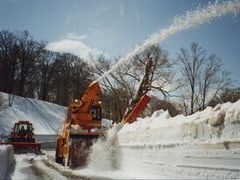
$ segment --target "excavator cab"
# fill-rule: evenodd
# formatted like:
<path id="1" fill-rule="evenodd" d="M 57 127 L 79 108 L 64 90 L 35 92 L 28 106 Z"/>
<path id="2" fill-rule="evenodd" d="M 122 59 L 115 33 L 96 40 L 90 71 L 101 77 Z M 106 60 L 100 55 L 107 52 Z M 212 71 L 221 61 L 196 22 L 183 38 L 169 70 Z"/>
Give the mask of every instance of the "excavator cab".
<path id="1" fill-rule="evenodd" d="M 98 104 L 92 105 L 92 106 L 90 110 L 90 112 L 94 120 L 96 120 L 101 121 L 102 119 L 102 113 L 101 106 L 101 102 L 96 103 Z"/>

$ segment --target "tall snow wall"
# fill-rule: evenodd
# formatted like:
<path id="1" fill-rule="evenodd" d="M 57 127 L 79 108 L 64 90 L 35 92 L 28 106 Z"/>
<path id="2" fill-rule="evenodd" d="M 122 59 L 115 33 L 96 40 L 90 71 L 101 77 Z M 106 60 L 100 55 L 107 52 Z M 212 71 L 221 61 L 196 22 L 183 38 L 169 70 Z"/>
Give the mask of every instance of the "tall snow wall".
<path id="1" fill-rule="evenodd" d="M 0 165 L 0 179 L 6 179 L 7 174 L 12 166 L 13 166 L 15 162 L 14 155 L 13 146 L 11 145 L 1 145 L 0 148 L 0 162 L 1 160 Z"/>
<path id="2" fill-rule="evenodd" d="M 156 112 L 150 117 L 144 119 L 140 119 L 134 123 L 124 126 L 118 133 L 117 140 L 119 148 L 118 154 L 119 168 L 130 173 L 139 172 L 144 172 L 148 174 L 173 176 L 174 178 L 178 177 L 189 178 L 219 178 L 223 179 L 227 178 L 240 179 L 240 100 L 234 103 L 230 103 L 220 104 L 214 107 L 207 107 L 204 111 L 198 112 L 190 116 L 185 116 L 181 115 L 171 118 L 168 112 L 160 111 Z"/>
<path id="3" fill-rule="evenodd" d="M 176 178 L 231 179 L 240 179 L 240 100 L 234 103 L 230 103 L 220 104 L 213 108 L 209 107 L 202 111 L 189 116 L 179 115 L 175 117 L 171 117 L 167 111 L 157 111 L 150 117 L 139 119 L 135 122 L 121 127 L 116 126 L 109 130 L 106 140 L 100 141 L 93 145 L 93 150 L 91 156 L 89 165 L 91 168 L 109 171 L 118 171 L 130 175 L 131 178 L 164 178 L 169 177 Z"/>

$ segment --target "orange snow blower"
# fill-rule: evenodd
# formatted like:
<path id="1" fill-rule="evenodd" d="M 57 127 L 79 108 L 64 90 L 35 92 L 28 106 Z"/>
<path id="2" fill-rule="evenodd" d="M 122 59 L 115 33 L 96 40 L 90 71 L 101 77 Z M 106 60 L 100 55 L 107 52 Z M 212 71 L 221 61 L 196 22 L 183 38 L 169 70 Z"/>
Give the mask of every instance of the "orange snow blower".
<path id="1" fill-rule="evenodd" d="M 92 144 L 100 137 L 104 135 L 104 133 L 101 129 L 101 123 L 102 115 L 100 97 L 102 93 L 98 81 L 93 81 L 89 86 L 85 92 L 81 99 L 76 99 L 70 104 L 68 108 L 67 117 L 62 127 L 60 134 L 58 135 L 56 147 L 56 153 L 55 158 L 56 162 L 66 166 L 74 167 L 86 165 L 87 160 L 89 155 Z M 146 106 L 149 101 L 149 97 L 145 95 L 140 100 L 137 104 L 123 123 L 132 123 L 139 115 Z"/>
<path id="2" fill-rule="evenodd" d="M 5 145 L 9 144 L 13 146 L 15 154 L 16 153 L 21 153 L 32 152 L 37 154 L 41 152 L 41 144 L 36 142 L 34 138 L 34 134 L 33 131 L 34 129 L 32 123 L 28 121 L 19 121 L 17 122 L 16 122 L 10 135 L 6 142 L 0 142 L 0 145 Z"/>
<path id="3" fill-rule="evenodd" d="M 97 138 L 103 134 L 99 129 L 101 126 L 102 113 L 101 112 L 101 103 L 99 98 L 102 94 L 98 82 L 93 81 L 85 92 L 81 99 L 76 99 L 70 104 L 68 108 L 67 117 L 62 127 L 60 134 L 58 135 L 56 147 L 56 157 L 55 155 L 56 162 L 61 164 L 66 165 L 73 167 L 80 166 L 86 164 L 87 159 L 92 143 L 97 140 Z"/>

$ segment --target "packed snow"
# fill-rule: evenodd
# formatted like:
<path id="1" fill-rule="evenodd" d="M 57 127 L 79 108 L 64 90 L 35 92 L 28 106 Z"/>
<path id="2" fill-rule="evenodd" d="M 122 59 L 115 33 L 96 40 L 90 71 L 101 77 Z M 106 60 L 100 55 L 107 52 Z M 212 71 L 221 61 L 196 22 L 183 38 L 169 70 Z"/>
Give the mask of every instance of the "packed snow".
<path id="1" fill-rule="evenodd" d="M 202 111 L 189 116 L 179 115 L 175 117 L 171 117 L 168 112 L 160 110 L 154 113 L 151 117 L 147 117 L 143 119 L 139 118 L 135 123 L 124 125 L 116 125 L 108 131 L 108 134 L 105 140 L 99 140 L 93 147 L 89 163 L 88 168 L 99 171 L 105 174 L 116 171 L 117 173 L 122 172 L 122 175 L 126 174 L 131 175 L 131 178 L 156 178 L 160 179 L 165 177 L 172 178 L 203 178 L 240 179 L 240 101 L 233 103 L 220 104 L 213 108 L 209 107 Z"/>
<path id="2" fill-rule="evenodd" d="M 119 178 L 124 179 L 147 179 L 151 178 L 158 179 L 209 179 L 240 179 L 240 101 L 233 103 L 220 104 L 213 108 L 208 106 L 204 111 L 197 112 L 189 116 L 179 115 L 175 117 L 171 117 L 168 112 L 160 110 L 155 112 L 151 117 L 139 118 L 134 123 L 125 125 L 119 124 L 112 125 L 109 121 L 105 122 L 106 126 L 113 126 L 108 131 L 106 137 L 100 139 L 93 145 L 87 166 L 75 169 L 70 169 L 54 162 L 54 149 L 43 150 L 46 155 L 37 156 L 33 155 L 16 155 L 16 164 L 15 171 L 11 177 L 13 179 L 43 179 L 55 179 L 55 177 L 63 179 L 67 176 L 67 179 L 115 179 Z M 50 108 L 43 107 L 49 103 L 35 100 L 17 97 L 12 108 L 16 111 L 20 111 L 27 116 L 27 108 L 20 109 L 20 104 L 27 107 L 28 101 L 33 102 L 41 107 L 49 114 Z M 55 142 L 56 135 L 52 135 L 50 141 L 48 135 L 43 135 L 38 137 L 43 142 Z M 55 114 L 62 108 L 64 112 L 60 121 L 58 121 L 58 128 L 64 119 L 65 108 L 52 104 L 52 110 L 56 106 Z M 46 124 L 40 123 L 34 126 L 43 128 Z M 13 112 L 9 110 L 5 110 L 0 113 L 0 118 L 4 117 L 4 112 L 8 111 Z M 46 118 L 48 125 L 52 119 Z M 37 116 L 30 112 L 30 117 Z M 36 115 L 40 111 L 35 109 Z M 47 134 L 50 128 L 46 128 Z"/>
<path id="3" fill-rule="evenodd" d="M 171 117 L 167 111 L 160 110 L 156 112 L 151 116 L 143 119 L 139 118 L 135 123 L 124 126 L 118 133 L 118 140 L 121 145 L 146 145 L 167 144 L 202 143 L 214 143 L 226 141 L 240 141 L 240 100 L 234 103 L 230 103 L 220 104 L 213 108 L 208 106 L 204 111 L 197 112 L 189 116 L 179 115 L 175 117 Z"/>
<path id="4" fill-rule="evenodd" d="M 67 179 L 67 178 L 63 176 L 58 172 L 53 169 L 50 168 L 44 164 L 44 159 L 46 159 L 46 157 L 42 155 L 38 156 L 34 154 L 30 153 L 26 153 L 28 154 L 21 154 L 15 155 L 17 163 L 16 162 L 15 170 L 10 177 L 10 179 L 15 180 L 15 179 L 18 180 L 43 180 L 43 179 L 47 180 L 51 180 L 56 179 L 63 180 Z"/>
<path id="5" fill-rule="evenodd" d="M 0 179 L 4 179 L 8 178 L 7 176 L 11 173 L 9 172 L 12 166 L 14 166 L 15 161 L 14 156 L 13 147 L 10 145 L 1 145 L 0 148 L 0 161 L 1 159 L 0 168 Z"/>
<path id="6" fill-rule="evenodd" d="M 8 94 L 4 93 L 0 93 L 3 97 L 3 101 L 5 104 L 5 108 L 2 108 L 4 109 L 0 111 L 0 134 L 9 134 L 11 131 L 14 125 L 14 123 L 20 120 L 28 120 L 33 123 L 33 127 L 35 128 L 34 132 L 37 134 L 56 134 L 61 125 L 65 118 L 66 108 L 66 107 L 51 103 L 35 99 L 16 96 L 15 95 L 14 100 L 11 108 L 8 105 Z"/>
<path id="7" fill-rule="evenodd" d="M 92 147 L 92 152 L 90 155 L 88 165 L 84 168 L 70 169 L 54 162 L 54 151 L 45 152 L 48 157 L 41 162 L 59 172 L 65 176 L 74 178 L 91 179 L 186 179 L 240 179 L 240 135 L 239 131 L 240 125 L 240 100 L 235 103 L 226 103 L 213 108 L 209 107 L 202 111 L 189 116 L 180 115 L 172 118 L 167 111 L 157 111 L 150 117 L 140 118 L 134 123 L 125 125 L 119 124 L 114 125 L 107 133 L 106 137 L 98 140 Z"/>

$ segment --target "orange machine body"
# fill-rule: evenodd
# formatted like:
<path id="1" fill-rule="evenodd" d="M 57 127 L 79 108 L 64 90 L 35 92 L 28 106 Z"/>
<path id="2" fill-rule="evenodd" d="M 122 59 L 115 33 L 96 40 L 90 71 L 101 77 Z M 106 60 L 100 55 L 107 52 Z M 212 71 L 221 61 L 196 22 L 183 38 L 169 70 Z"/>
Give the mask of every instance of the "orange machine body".
<path id="1" fill-rule="evenodd" d="M 100 97 L 102 93 L 98 81 L 93 81 L 88 87 L 81 99 L 76 99 L 70 104 L 68 108 L 67 117 L 64 123 L 60 133 L 57 139 L 56 152 L 56 162 L 73 167 L 85 165 L 87 160 L 88 155 L 92 144 L 102 133 L 97 131 L 93 132 L 92 133 L 92 129 L 96 129 L 101 127 L 101 120 L 102 118 Z"/>
<path id="2" fill-rule="evenodd" d="M 70 104 L 68 108 L 67 117 L 62 127 L 61 132 L 58 136 L 57 140 L 56 149 L 56 162 L 64 165 L 72 167 L 83 166 L 87 164 L 88 155 L 90 154 L 92 144 L 101 136 L 105 133 L 100 130 L 101 124 L 102 115 L 100 97 L 102 93 L 98 81 L 93 81 L 89 86 L 80 100 L 75 100 Z M 149 101 L 149 97 L 145 95 L 141 99 L 136 105 L 126 119 L 121 122 L 125 123 L 130 123 L 134 122 L 146 106 Z"/>
<path id="3" fill-rule="evenodd" d="M 138 116 L 139 118 L 139 116 L 146 107 L 147 105 L 150 101 L 150 97 L 146 95 L 142 96 L 140 100 L 134 107 L 131 112 L 127 117 L 127 118 L 124 119 L 123 118 L 122 123 L 126 124 L 124 123 L 129 123 L 129 124 L 134 122 L 135 121 Z"/>
<path id="4" fill-rule="evenodd" d="M 96 128 L 101 127 L 101 103 L 99 98 L 102 94 L 101 89 L 98 83 L 99 82 L 93 81 L 89 86 L 88 88 L 80 100 L 75 100 L 71 103 L 70 108 L 69 116 L 67 121 L 72 121 L 71 124 L 78 125 L 84 130 L 90 130 Z"/>

